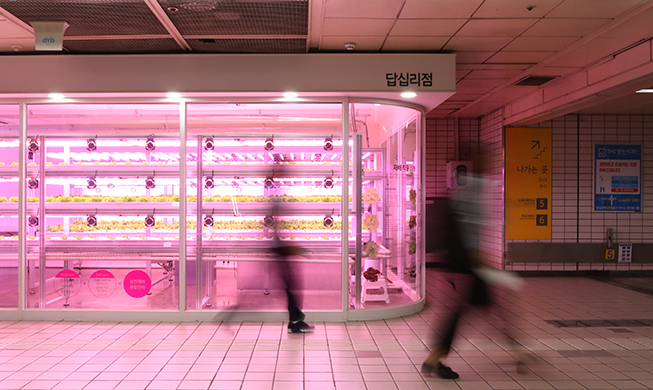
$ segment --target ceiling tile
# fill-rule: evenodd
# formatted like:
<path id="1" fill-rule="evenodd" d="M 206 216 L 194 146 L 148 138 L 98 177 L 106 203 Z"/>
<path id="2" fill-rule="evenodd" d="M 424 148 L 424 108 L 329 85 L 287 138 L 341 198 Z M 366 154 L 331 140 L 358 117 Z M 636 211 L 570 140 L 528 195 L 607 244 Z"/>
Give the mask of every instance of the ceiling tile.
<path id="1" fill-rule="evenodd" d="M 596 29 L 610 21 L 610 19 L 570 19 L 544 18 L 536 23 L 523 34 L 523 36 L 558 37 L 581 37 L 587 35 Z"/>
<path id="2" fill-rule="evenodd" d="M 527 2 L 511 0 L 486 0 L 473 15 L 474 18 L 539 18 L 543 17 L 562 2 L 564 0 L 530 0 Z M 532 10 L 527 10 L 529 6 L 533 6 Z"/>
<path id="3" fill-rule="evenodd" d="M 470 88 L 475 87 L 481 87 L 485 88 L 489 87 L 493 88 L 506 82 L 510 79 L 508 78 L 486 78 L 482 79 L 466 78 L 456 83 L 457 89 L 460 87 Z"/>
<path id="4" fill-rule="evenodd" d="M 490 63 L 514 63 L 531 64 L 535 64 L 552 55 L 556 53 L 554 52 L 533 51 L 527 52 L 529 51 L 520 52 L 500 51 L 485 62 Z"/>
<path id="5" fill-rule="evenodd" d="M 472 19 L 467 22 L 456 34 L 457 37 L 484 37 L 488 36 L 497 37 L 514 37 L 521 34 L 536 23 L 539 19 Z"/>
<path id="6" fill-rule="evenodd" d="M 573 37 L 518 37 L 508 44 L 502 51 L 558 51 L 576 41 L 579 38 Z"/>
<path id="7" fill-rule="evenodd" d="M 4 18 L 0 14 L 0 37 L 5 38 L 11 37 L 20 38 L 30 38 L 34 39 L 34 35 L 22 28 Z"/>
<path id="8" fill-rule="evenodd" d="M 566 67 L 548 66 L 540 68 L 536 71 L 536 75 L 549 76 L 564 76 L 571 73 L 578 71 L 581 67 Z"/>
<path id="9" fill-rule="evenodd" d="M 469 70 L 463 70 L 457 69 L 456 72 L 456 79 L 457 81 L 465 77 L 471 73 L 473 71 Z"/>
<path id="10" fill-rule="evenodd" d="M 465 79 L 509 79 L 513 78 L 517 76 L 523 72 L 523 70 L 517 69 L 504 69 L 500 70 L 473 70 Z"/>
<path id="11" fill-rule="evenodd" d="M 547 17 L 578 18 L 614 18 L 630 9 L 647 1 L 648 0 L 565 0 L 562 4 L 554 9 Z"/>
<path id="12" fill-rule="evenodd" d="M 397 20 L 390 34 L 392 36 L 450 36 L 456 33 L 467 20 L 468 19 L 402 19 Z"/>
<path id="13" fill-rule="evenodd" d="M 0 51 L 9 53 L 27 51 L 35 51 L 35 40 L 33 36 L 29 38 L 14 38 L 0 39 Z M 19 46 L 12 47 L 12 45 L 17 45 Z M 0 35 L 1 36 L 5 35 Z"/>
<path id="14" fill-rule="evenodd" d="M 407 18 L 433 18 L 437 19 L 448 18 L 470 18 L 471 16 L 481 4 L 483 0 L 407 0 L 401 12 L 400 19 Z"/>
<path id="15" fill-rule="evenodd" d="M 509 37 L 480 36 L 474 37 L 464 37 L 454 36 L 447 44 L 444 48 L 444 50 L 450 50 L 458 52 L 467 51 L 498 51 L 508 44 L 513 38 Z"/>
<path id="16" fill-rule="evenodd" d="M 396 18 L 398 15 L 405 0 L 358 0 L 354 1 L 350 0 L 326 0 L 325 13 L 325 17 L 364 18 Z"/>
<path id="17" fill-rule="evenodd" d="M 388 37 L 383 46 L 383 51 L 440 51 L 443 45 L 448 41 L 448 37 Z"/>
<path id="18" fill-rule="evenodd" d="M 484 62 L 493 55 L 496 53 L 494 52 L 472 52 L 459 51 L 455 52 L 456 56 L 456 64 L 480 64 Z"/>
<path id="19" fill-rule="evenodd" d="M 322 36 L 319 48 L 321 50 L 328 50 L 345 51 L 344 44 L 351 42 L 357 43 L 354 51 L 379 51 L 384 41 L 385 36 Z"/>
<path id="20" fill-rule="evenodd" d="M 556 66 L 583 67 L 602 58 L 609 56 L 625 47 L 626 47 L 633 43 L 632 39 L 624 38 L 597 38 L 558 59 L 548 64 L 550 66 Z"/>
<path id="21" fill-rule="evenodd" d="M 322 35 L 387 35 L 392 27 L 395 19 L 361 19 L 339 18 L 325 18 L 323 25 Z"/>

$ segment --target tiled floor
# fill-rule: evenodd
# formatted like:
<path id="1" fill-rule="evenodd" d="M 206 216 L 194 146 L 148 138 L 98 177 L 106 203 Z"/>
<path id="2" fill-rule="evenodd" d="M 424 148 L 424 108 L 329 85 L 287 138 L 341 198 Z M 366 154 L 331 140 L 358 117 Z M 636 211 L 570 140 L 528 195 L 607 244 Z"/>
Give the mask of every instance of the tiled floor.
<path id="1" fill-rule="evenodd" d="M 598 327 L 557 328 L 543 320 L 568 319 L 653 319 L 653 297 L 617 286 L 585 278 L 526 278 L 527 286 L 514 297 L 499 290 L 493 310 L 468 313 L 461 325 L 460 334 L 447 361 L 462 377 L 455 381 L 424 377 L 418 371 L 439 321 L 457 297 L 448 282 L 430 268 L 427 277 L 428 307 L 419 314 L 391 320 L 342 323 L 316 323 L 316 333 L 303 335 L 287 334 L 283 323 L 116 323 L 26 322 L 0 321 L 0 389 L 222 389 L 257 390 L 323 390 L 532 389 L 653 389 L 653 327 L 612 328 Z M 535 360 L 518 373 L 513 354 L 522 349 L 529 351 Z M 509 329 L 522 345 L 512 347 L 503 336 L 502 329 Z"/>

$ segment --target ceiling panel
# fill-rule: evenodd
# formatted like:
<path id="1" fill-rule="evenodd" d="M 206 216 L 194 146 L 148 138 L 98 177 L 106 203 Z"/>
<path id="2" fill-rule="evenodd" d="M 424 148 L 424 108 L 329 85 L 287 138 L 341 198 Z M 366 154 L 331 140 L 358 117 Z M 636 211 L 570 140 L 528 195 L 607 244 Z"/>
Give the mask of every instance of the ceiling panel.
<path id="1" fill-rule="evenodd" d="M 446 18 L 470 18 L 484 0 L 406 0 L 405 4 L 401 11 L 400 19 L 406 18 L 410 19 L 429 18 L 437 19 Z"/>
<path id="2" fill-rule="evenodd" d="M 382 48 L 385 51 L 440 51 L 449 38 L 447 37 L 391 37 L 393 36 L 387 38 Z"/>
<path id="3" fill-rule="evenodd" d="M 73 53 L 79 54 L 110 53 L 181 53 L 183 51 L 173 38 L 167 39 L 114 39 L 94 40 L 90 39 L 72 40 L 64 40 L 63 47 Z"/>
<path id="4" fill-rule="evenodd" d="M 66 21 L 69 25 L 64 34 L 70 36 L 128 35 L 153 35 L 168 34 L 167 30 L 162 25 L 143 0 L 123 0 L 119 2 L 97 1 L 63 1 L 41 0 L 20 1 L 0 0 L 0 6 L 4 9 L 28 24 L 34 21 Z"/>
<path id="5" fill-rule="evenodd" d="M 325 13 L 325 17 L 360 18 L 396 18 L 399 13 L 405 0 L 358 0 L 354 1 L 350 0 L 326 0 Z"/>
<path id="6" fill-rule="evenodd" d="M 456 57 L 456 64 L 481 64 L 493 55 L 495 54 L 495 52 L 477 51 L 473 52 L 461 51 L 455 51 Z"/>
<path id="7" fill-rule="evenodd" d="M 465 19 L 398 19 L 391 31 L 390 36 L 450 36 L 456 33 L 467 20 Z"/>
<path id="8" fill-rule="evenodd" d="M 536 75 L 549 76 L 563 76 L 577 71 L 581 69 L 580 67 L 566 67 L 548 66 L 540 67 L 535 73 Z"/>
<path id="9" fill-rule="evenodd" d="M 507 51 L 558 51 L 576 41 L 579 38 L 573 37 L 517 37 L 502 50 Z"/>
<path id="10" fill-rule="evenodd" d="M 576 49 L 547 65 L 551 66 L 574 67 L 581 67 L 613 54 L 620 49 L 628 46 L 634 42 L 633 39 L 623 38 L 597 38 Z"/>
<path id="11" fill-rule="evenodd" d="M 475 18 L 539 18 L 543 17 L 557 6 L 561 4 L 564 0 L 530 0 L 526 2 L 522 1 L 508 0 L 485 0 L 473 16 Z M 528 8 L 533 7 L 532 10 Z"/>
<path id="12" fill-rule="evenodd" d="M 523 36 L 538 37 L 583 37 L 598 28 L 610 22 L 610 19 L 585 19 L 571 18 L 567 19 L 549 18 L 544 18 L 537 22 L 524 33 Z"/>
<path id="13" fill-rule="evenodd" d="M 387 35 L 393 26 L 394 19 L 362 19 L 340 18 L 325 18 L 323 23 L 322 32 L 325 35 Z"/>
<path id="14" fill-rule="evenodd" d="M 206 36 L 219 35 L 308 35 L 308 0 L 261 1 L 212 1 L 208 2 L 188 1 L 184 2 L 168 0 L 157 0 L 168 16 L 182 35 L 202 35 Z"/>
<path id="15" fill-rule="evenodd" d="M 499 51 L 511 41 L 512 41 L 513 37 L 480 36 L 472 37 L 463 37 L 455 36 L 449 41 L 443 49 L 459 52 L 464 51 L 482 51 L 486 52 L 491 51 Z"/>
<path id="16" fill-rule="evenodd" d="M 35 50 L 35 41 L 33 37 L 27 38 L 0 38 L 0 51 L 8 54 L 12 54 L 12 52 L 29 51 Z M 6 36 L 1 34 L 0 34 L 0 36 Z"/>
<path id="17" fill-rule="evenodd" d="M 325 36 L 327 35 L 321 37 L 319 48 L 320 50 L 331 51 L 343 51 L 345 43 L 355 42 L 356 44 L 355 51 L 379 51 L 385 39 L 385 36 Z"/>
<path id="18" fill-rule="evenodd" d="M 634 7 L 646 2 L 648 0 L 565 0 L 561 5 L 557 7 L 547 16 L 551 17 L 572 18 L 614 18 Z"/>
<path id="19" fill-rule="evenodd" d="M 482 37 L 486 36 L 499 37 L 515 37 L 521 34 L 536 23 L 539 19 L 515 19 L 511 20 L 501 19 L 471 19 L 456 33 L 456 37 Z"/>
<path id="20" fill-rule="evenodd" d="M 534 51 L 526 52 L 522 52 L 500 51 L 486 61 L 486 63 L 514 63 L 531 64 L 535 64 L 556 53 L 554 52 Z"/>
<path id="21" fill-rule="evenodd" d="M 186 40 L 194 52 L 219 53 L 302 53 L 306 51 L 306 39 L 207 39 L 188 39 Z"/>
<path id="22" fill-rule="evenodd" d="M 520 69 L 497 69 L 495 70 L 474 70 L 466 77 L 469 79 L 510 79 L 518 75 L 524 71 Z"/>

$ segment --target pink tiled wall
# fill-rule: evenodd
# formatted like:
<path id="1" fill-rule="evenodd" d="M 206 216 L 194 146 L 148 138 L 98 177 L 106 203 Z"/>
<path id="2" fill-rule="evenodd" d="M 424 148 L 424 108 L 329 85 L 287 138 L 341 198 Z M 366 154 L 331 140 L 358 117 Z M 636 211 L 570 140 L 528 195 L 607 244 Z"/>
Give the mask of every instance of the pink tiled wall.
<path id="1" fill-rule="evenodd" d="M 605 228 L 613 228 L 615 243 L 634 243 L 634 256 L 637 256 L 636 243 L 653 243 L 653 127 L 653 116 L 603 115 L 569 115 L 534 125 L 531 127 L 551 127 L 553 135 L 552 202 L 552 242 L 578 243 L 605 243 Z M 642 198 L 642 212 L 633 213 L 625 212 L 593 212 L 593 172 L 594 162 L 593 149 L 595 143 L 634 144 L 641 144 L 643 149 Z M 630 270 L 653 269 L 653 265 L 634 263 L 630 264 L 598 263 L 563 264 L 555 263 L 517 264 L 507 267 L 516 270 Z"/>
<path id="2" fill-rule="evenodd" d="M 446 168 L 446 163 L 456 159 L 455 140 L 455 121 L 458 120 L 458 161 L 471 160 L 472 154 L 478 151 L 481 142 L 489 156 L 489 170 L 496 180 L 502 181 L 503 167 L 503 133 L 501 112 L 497 112 L 479 119 L 475 118 L 426 118 L 426 197 L 446 197 L 450 194 L 446 184 L 447 177 Z M 493 193 L 486 193 L 486 203 L 491 205 L 488 211 L 488 228 L 482 232 L 480 246 L 484 253 L 487 264 L 497 268 L 502 268 L 503 248 L 503 195 L 500 187 Z"/>

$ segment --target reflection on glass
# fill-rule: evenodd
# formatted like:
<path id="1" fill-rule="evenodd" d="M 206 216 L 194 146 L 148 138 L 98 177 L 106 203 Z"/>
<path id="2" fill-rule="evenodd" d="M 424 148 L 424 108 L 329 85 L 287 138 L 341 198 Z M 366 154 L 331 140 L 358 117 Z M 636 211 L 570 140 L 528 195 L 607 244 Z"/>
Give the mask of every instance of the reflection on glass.
<path id="1" fill-rule="evenodd" d="M 29 107 L 27 156 L 28 250 L 27 308 L 87 308 L 115 310 L 178 309 L 175 273 L 179 258 L 179 174 L 178 105 L 35 105 Z"/>
<path id="2" fill-rule="evenodd" d="M 189 133 L 187 162 L 197 173 L 188 182 L 189 200 L 189 216 L 204 221 L 199 229 L 193 229 L 195 242 L 188 245 L 194 249 L 193 262 L 189 262 L 189 275 L 194 275 L 188 285 L 188 307 L 193 309 L 288 310 L 284 281 L 279 276 L 276 256 L 272 252 L 274 233 L 270 204 L 279 204 L 279 215 L 275 215 L 278 225 L 278 237 L 282 242 L 304 249 L 301 256 L 292 256 L 290 260 L 304 310 L 341 310 L 341 229 L 340 216 L 342 186 L 341 169 L 342 156 L 341 123 L 341 106 L 337 104 L 244 104 L 240 105 L 192 104 L 188 106 Z"/>
<path id="3" fill-rule="evenodd" d="M 352 132 L 362 133 L 361 168 L 363 172 L 361 183 L 362 207 L 361 221 L 362 229 L 361 289 L 360 296 L 361 308 L 374 308 L 408 304 L 421 298 L 419 281 L 421 273 L 421 265 L 419 244 L 421 239 L 418 212 L 420 184 L 419 174 L 418 133 L 419 114 L 413 110 L 405 108 L 367 104 L 351 104 Z M 355 288 L 350 286 L 350 307 L 355 307 Z M 351 269 L 351 284 L 355 283 L 355 269 Z M 351 215 L 350 222 L 355 227 L 357 215 Z M 350 240 L 355 240 L 355 229 L 351 229 Z M 356 247 L 353 241 L 349 248 Z M 349 209 L 356 210 L 353 204 Z"/>
<path id="4" fill-rule="evenodd" d="M 18 105 L 0 105 L 0 308 L 18 308 L 18 210 L 18 145 Z"/>

